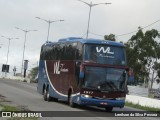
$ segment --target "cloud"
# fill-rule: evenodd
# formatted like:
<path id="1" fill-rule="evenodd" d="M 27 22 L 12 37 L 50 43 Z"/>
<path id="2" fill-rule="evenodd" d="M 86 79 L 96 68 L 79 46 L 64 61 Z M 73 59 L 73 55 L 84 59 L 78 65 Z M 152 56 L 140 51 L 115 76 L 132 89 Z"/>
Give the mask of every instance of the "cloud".
<path id="1" fill-rule="evenodd" d="M 21 67 L 22 58 L 24 45 L 24 32 L 23 32 L 14 28 L 17 27 L 24 29 L 32 30 L 35 29 L 39 31 L 35 32 L 29 32 L 27 35 L 26 47 L 25 52 L 25 59 L 29 59 L 31 62 L 28 64 L 36 63 L 37 60 L 40 53 L 41 45 L 46 41 L 47 35 L 48 24 L 41 20 L 36 19 L 35 17 L 39 17 L 43 18 L 47 20 L 53 20 L 64 19 L 64 22 L 57 22 L 51 24 L 49 40 L 52 41 L 56 41 L 61 38 L 64 38 L 72 36 L 79 37 L 83 36 L 87 30 L 87 24 L 88 20 L 89 8 L 84 4 L 76 0 L 0 0 L 0 16 L 1 14 L 0 31 L 1 31 L 0 35 L 11 37 L 17 37 L 21 39 L 11 41 L 9 57 L 8 65 L 9 64 Z M 109 5 L 103 5 L 97 6 L 92 9 L 90 24 L 90 32 L 102 35 L 100 36 L 89 34 L 89 37 L 103 39 L 103 35 L 112 33 L 118 35 L 130 32 L 136 30 L 140 26 L 145 26 L 159 19 L 158 13 L 160 10 L 159 3 L 160 5 L 160 0 L 108 0 L 92 0 L 94 3 L 109 2 L 113 4 Z M 0 37 L 0 43 L 4 44 L 2 48 L 0 48 L 0 54 L 1 56 L 0 63 L 5 63 L 7 54 L 8 40 Z M 117 37 L 118 41 L 126 41 L 133 35 L 131 34 L 125 36 Z M 147 28 L 150 29 L 154 28 L 159 29 L 160 27 L 159 23 Z M 87 2 L 91 2 L 91 0 L 84 0 Z"/>

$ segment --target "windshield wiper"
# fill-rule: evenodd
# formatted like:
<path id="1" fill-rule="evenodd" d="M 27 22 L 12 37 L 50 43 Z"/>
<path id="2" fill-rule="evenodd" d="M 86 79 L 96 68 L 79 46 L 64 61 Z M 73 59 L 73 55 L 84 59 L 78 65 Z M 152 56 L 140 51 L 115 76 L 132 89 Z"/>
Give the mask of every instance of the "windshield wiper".
<path id="1" fill-rule="evenodd" d="M 83 62 L 92 63 L 98 63 L 96 61 L 90 60 L 86 60 Z"/>
<path id="2" fill-rule="evenodd" d="M 108 83 L 111 83 L 111 85 L 114 89 L 115 91 L 115 89 L 118 90 L 117 86 L 111 81 Z"/>
<path id="3" fill-rule="evenodd" d="M 106 81 L 100 83 L 97 85 L 101 87 L 99 88 L 105 87 L 106 89 L 106 85 L 110 88 L 112 89 L 113 87 Z"/>
<path id="4" fill-rule="evenodd" d="M 117 85 L 116 87 L 115 84 L 111 81 L 105 81 L 101 83 L 97 86 L 101 86 L 99 87 L 107 89 L 111 91 L 116 91 L 114 90 L 118 91 Z M 111 89 L 106 88 L 107 86 Z"/>
<path id="5" fill-rule="evenodd" d="M 94 89 L 98 90 L 98 88 L 94 86 L 87 86 L 84 88 Z"/>

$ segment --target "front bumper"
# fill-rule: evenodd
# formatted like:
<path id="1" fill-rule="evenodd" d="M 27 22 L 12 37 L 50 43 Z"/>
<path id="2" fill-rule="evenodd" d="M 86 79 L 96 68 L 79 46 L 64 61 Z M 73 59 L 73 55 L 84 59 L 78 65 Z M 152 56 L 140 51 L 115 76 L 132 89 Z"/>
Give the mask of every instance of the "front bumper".
<path id="1" fill-rule="evenodd" d="M 90 98 L 86 98 L 82 96 L 79 96 L 79 103 L 78 101 L 79 105 L 92 106 L 107 107 L 120 107 L 120 108 L 124 107 L 125 101 L 126 100 L 117 100 L 103 99 L 104 100 L 100 99 Z"/>

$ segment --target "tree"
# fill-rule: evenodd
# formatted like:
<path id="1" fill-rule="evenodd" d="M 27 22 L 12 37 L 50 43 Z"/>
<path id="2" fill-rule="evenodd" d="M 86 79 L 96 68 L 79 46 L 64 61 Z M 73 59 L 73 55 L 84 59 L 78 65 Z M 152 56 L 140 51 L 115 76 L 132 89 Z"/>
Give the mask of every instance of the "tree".
<path id="1" fill-rule="evenodd" d="M 154 29 L 146 31 L 144 34 L 142 30 L 139 26 L 139 29 L 135 36 L 134 34 L 129 41 L 125 44 L 126 48 L 128 61 L 128 65 L 134 69 L 135 77 L 136 80 L 138 80 L 140 76 L 146 83 L 148 79 L 151 83 L 151 85 L 150 87 L 152 88 L 153 83 L 156 79 L 158 77 L 160 77 L 160 76 L 156 75 L 160 69 L 160 65 L 159 67 L 158 65 L 158 61 L 156 60 L 160 58 L 160 45 L 156 40 L 159 36 L 159 35 L 158 31 Z M 152 76 L 150 79 L 150 75 L 152 72 Z M 157 64 L 157 67 L 154 66 L 156 66 Z"/>
<path id="2" fill-rule="evenodd" d="M 38 72 L 38 67 L 34 67 L 33 69 L 32 67 L 31 74 L 32 79 L 33 79 L 37 76 Z"/>
<path id="3" fill-rule="evenodd" d="M 111 35 L 105 35 L 104 38 L 106 40 L 116 41 L 115 36 L 114 34 L 109 34 Z"/>
<path id="4" fill-rule="evenodd" d="M 158 77 L 158 80 L 157 78 L 156 81 L 158 85 L 160 82 L 160 63 L 155 63 L 154 69 L 157 71 L 157 77 L 156 78 Z"/>

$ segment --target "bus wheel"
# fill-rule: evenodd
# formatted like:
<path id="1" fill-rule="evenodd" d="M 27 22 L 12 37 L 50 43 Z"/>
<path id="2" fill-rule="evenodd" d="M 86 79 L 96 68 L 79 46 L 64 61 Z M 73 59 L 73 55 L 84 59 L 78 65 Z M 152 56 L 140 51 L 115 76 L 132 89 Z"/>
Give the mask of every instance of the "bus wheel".
<path id="1" fill-rule="evenodd" d="M 108 112 L 112 112 L 113 108 L 114 107 L 107 107 L 104 109 Z"/>
<path id="2" fill-rule="evenodd" d="M 75 103 L 73 101 L 71 93 L 68 97 L 68 102 L 69 106 L 74 107 L 72 108 L 76 107 Z"/>
<path id="3" fill-rule="evenodd" d="M 43 98 L 46 102 L 47 100 L 47 91 L 45 87 L 44 89 Z"/>
<path id="4" fill-rule="evenodd" d="M 47 91 L 46 94 L 46 98 L 48 102 L 51 101 L 52 98 L 51 97 L 49 93 L 49 88 L 45 91 Z"/>

